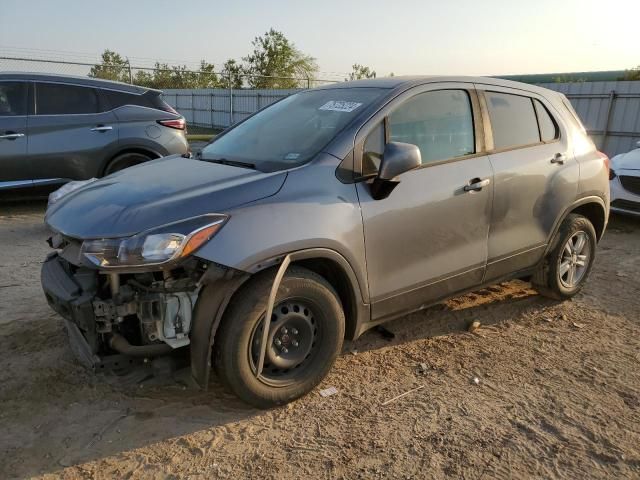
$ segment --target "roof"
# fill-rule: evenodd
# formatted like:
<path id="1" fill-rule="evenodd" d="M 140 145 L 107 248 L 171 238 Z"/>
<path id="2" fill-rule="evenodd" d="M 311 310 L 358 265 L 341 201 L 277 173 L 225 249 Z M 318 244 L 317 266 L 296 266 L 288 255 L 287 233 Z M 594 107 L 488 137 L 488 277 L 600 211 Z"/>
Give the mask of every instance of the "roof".
<path id="1" fill-rule="evenodd" d="M 141 94 L 153 89 L 128 84 L 120 82 L 113 81 L 82 76 L 72 76 L 47 73 L 27 72 L 0 72 L 0 80 L 21 80 L 42 81 L 72 83 L 78 85 L 109 89 L 133 93 Z"/>
<path id="2" fill-rule="evenodd" d="M 455 76 L 432 75 L 430 76 L 398 76 L 350 81 L 316 87 L 322 89 L 364 87 L 375 88 L 400 89 L 405 89 L 423 84 L 445 82 L 468 83 L 491 85 L 506 87 L 548 95 L 550 91 L 555 95 L 558 93 L 551 90 L 533 85 L 514 81 L 491 77 Z"/>

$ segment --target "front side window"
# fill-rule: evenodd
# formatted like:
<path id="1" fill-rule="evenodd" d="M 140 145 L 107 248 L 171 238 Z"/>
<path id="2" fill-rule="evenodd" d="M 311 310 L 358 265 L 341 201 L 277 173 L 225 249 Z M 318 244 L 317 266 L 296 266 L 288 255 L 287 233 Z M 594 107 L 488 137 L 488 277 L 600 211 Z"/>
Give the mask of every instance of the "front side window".
<path id="1" fill-rule="evenodd" d="M 225 160 L 248 163 L 262 171 L 273 171 L 294 167 L 305 163 L 318 153 L 345 127 L 370 105 L 387 92 L 386 89 L 358 87 L 310 90 L 292 95 L 264 109 L 231 129 L 203 149 L 201 155 L 202 160 Z"/>
<path id="2" fill-rule="evenodd" d="M 23 82 L 0 82 L 0 117 L 9 116 L 15 116 L 26 115 L 27 111 L 27 84 Z"/>
<path id="3" fill-rule="evenodd" d="M 492 130 L 494 145 L 496 150 L 528 145 L 540 142 L 537 119 L 531 98 L 517 95 L 493 92 L 485 92 Z"/>
<path id="4" fill-rule="evenodd" d="M 98 113 L 98 100 L 95 89 L 89 87 L 85 87 L 62 84 L 50 83 L 36 83 L 36 115 L 84 114 Z"/>
<path id="5" fill-rule="evenodd" d="M 475 144 L 473 116 L 469 94 L 463 90 L 440 90 L 422 93 L 408 100 L 395 110 L 389 117 L 389 141 L 409 143 L 418 146 L 420 150 L 423 164 L 467 155 L 475 152 Z"/>

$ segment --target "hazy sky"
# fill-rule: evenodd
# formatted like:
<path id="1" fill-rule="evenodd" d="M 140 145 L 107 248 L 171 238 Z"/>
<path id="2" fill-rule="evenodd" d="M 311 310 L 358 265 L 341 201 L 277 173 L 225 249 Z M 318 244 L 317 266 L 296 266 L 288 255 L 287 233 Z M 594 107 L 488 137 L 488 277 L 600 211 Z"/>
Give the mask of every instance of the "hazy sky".
<path id="1" fill-rule="evenodd" d="M 105 2 L 82 0 L 56 1 L 34 0 L 22 1 L 0 0 L 0 55 L 24 49 L 58 50 L 86 54 L 92 59 L 106 47 L 133 58 L 166 59 L 187 62 L 204 59 L 220 65 L 228 58 L 239 58 L 248 53 L 252 39 L 272 27 L 282 31 L 303 51 L 316 57 L 322 72 L 348 72 L 355 62 L 370 66 L 380 74 L 489 74 L 534 73 L 625 69 L 640 64 L 640 0 L 535 0 L 449 0 L 322 0 L 220 1 L 109 0 Z"/>

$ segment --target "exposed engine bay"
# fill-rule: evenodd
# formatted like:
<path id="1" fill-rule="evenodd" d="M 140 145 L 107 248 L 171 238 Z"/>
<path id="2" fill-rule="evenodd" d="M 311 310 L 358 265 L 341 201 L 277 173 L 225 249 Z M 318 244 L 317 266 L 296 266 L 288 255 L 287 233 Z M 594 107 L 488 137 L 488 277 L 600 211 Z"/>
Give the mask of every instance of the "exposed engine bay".
<path id="1" fill-rule="evenodd" d="M 122 273 L 98 271 L 94 268 L 69 262 L 75 258 L 72 244 L 67 244 L 64 248 L 51 255 L 43 266 L 42 281 L 47 299 L 51 306 L 79 329 L 87 343 L 92 355 L 99 357 L 116 353 L 136 357 L 151 357 L 161 355 L 190 344 L 190 336 L 194 307 L 209 265 L 192 258 L 170 269 L 147 272 L 134 272 Z M 220 267 L 214 266 L 213 270 L 221 271 Z"/>

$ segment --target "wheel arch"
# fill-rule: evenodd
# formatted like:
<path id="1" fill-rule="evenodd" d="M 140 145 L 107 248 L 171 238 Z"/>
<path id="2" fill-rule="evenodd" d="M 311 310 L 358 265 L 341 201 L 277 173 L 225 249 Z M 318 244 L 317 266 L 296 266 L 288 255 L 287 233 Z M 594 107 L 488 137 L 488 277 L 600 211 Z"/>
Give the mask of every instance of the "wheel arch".
<path id="1" fill-rule="evenodd" d="M 260 262 L 247 272 L 236 271 L 213 265 L 211 279 L 206 282 L 199 296 L 194 310 L 191 340 L 191 368 L 193 377 L 202 388 L 207 388 L 211 365 L 213 347 L 221 320 L 232 298 L 241 293 L 245 282 L 257 274 L 270 274 L 276 282 L 278 271 L 285 257 L 289 257 L 289 266 L 294 265 L 305 268 L 325 278 L 336 291 L 342 304 L 345 315 L 345 339 L 354 340 L 362 330 L 361 326 L 370 321 L 370 305 L 363 303 L 361 290 L 356 275 L 346 259 L 336 251 L 323 248 L 317 248 L 293 252 Z"/>
<path id="2" fill-rule="evenodd" d="M 110 156 L 104 163 L 100 171 L 100 177 L 104 176 L 107 170 L 114 160 L 123 155 L 132 153 L 136 153 L 151 157 L 149 159 L 155 159 L 160 158 L 163 154 L 151 148 L 142 146 L 134 146 L 132 147 L 127 147 L 119 149 L 116 153 Z"/>
<path id="3" fill-rule="evenodd" d="M 598 241 L 600 240 L 605 231 L 608 219 L 608 210 L 604 201 L 600 196 L 589 196 L 577 200 L 564 210 L 564 211 L 557 219 L 552 230 L 545 252 L 545 257 L 548 252 L 552 250 L 555 237 L 563 221 L 572 213 L 581 215 L 587 218 L 594 226 Z"/>

